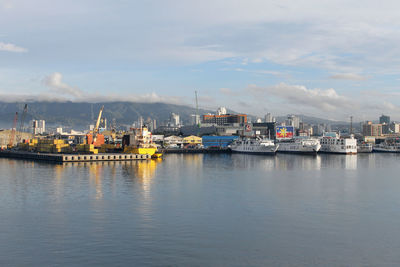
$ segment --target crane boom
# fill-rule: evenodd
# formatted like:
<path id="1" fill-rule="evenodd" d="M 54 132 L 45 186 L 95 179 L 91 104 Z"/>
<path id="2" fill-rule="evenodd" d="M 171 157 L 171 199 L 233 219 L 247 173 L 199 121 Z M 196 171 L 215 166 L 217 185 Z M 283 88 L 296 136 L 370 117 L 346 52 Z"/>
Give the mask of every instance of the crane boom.
<path id="1" fill-rule="evenodd" d="M 97 137 L 99 130 L 100 123 L 102 114 L 104 107 L 104 105 L 103 105 L 100 110 L 98 116 L 95 127 L 94 126 L 93 133 L 93 143 L 95 143 L 97 139 Z"/>
<path id="2" fill-rule="evenodd" d="M 25 104 L 22 115 L 20 121 L 20 123 L 18 131 L 19 133 L 17 137 L 17 142 L 20 142 L 21 140 L 21 136 L 23 131 L 24 123 L 27 112 L 27 104 Z"/>
<path id="3" fill-rule="evenodd" d="M 94 134 L 97 134 L 99 130 L 100 123 L 102 114 L 104 107 L 105 106 L 102 106 L 99 112 L 98 116 L 94 130 Z"/>
<path id="4" fill-rule="evenodd" d="M 18 112 L 16 112 L 14 118 L 13 122 L 13 126 L 10 133 L 9 138 L 8 148 L 12 148 L 12 147 L 14 143 L 14 141 L 16 129 L 18 117 Z"/>
<path id="5" fill-rule="evenodd" d="M 200 129 L 200 120 L 199 113 L 198 104 L 198 100 L 197 91 L 195 91 L 196 108 L 196 115 L 195 122 Z M 199 120 L 198 124 L 197 121 L 197 120 Z"/>

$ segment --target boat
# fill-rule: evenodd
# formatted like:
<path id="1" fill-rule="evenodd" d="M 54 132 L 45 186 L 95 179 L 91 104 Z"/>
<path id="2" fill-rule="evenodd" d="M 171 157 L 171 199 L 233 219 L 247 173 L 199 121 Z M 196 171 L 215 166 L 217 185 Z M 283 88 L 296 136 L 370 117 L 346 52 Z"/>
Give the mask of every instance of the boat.
<path id="1" fill-rule="evenodd" d="M 299 137 L 301 138 L 295 138 L 288 140 L 283 140 L 278 142 L 279 146 L 277 152 L 280 153 L 290 153 L 311 154 L 315 154 L 319 151 L 321 147 L 320 140 L 313 138 L 305 138 Z"/>
<path id="2" fill-rule="evenodd" d="M 164 154 L 160 153 L 155 153 L 152 155 L 151 156 L 152 159 L 157 159 L 162 158 L 162 155 Z"/>
<path id="3" fill-rule="evenodd" d="M 373 152 L 378 152 L 395 153 L 400 153 L 400 142 L 399 142 L 395 140 L 386 140 L 385 142 L 377 145 L 373 147 Z"/>
<path id="4" fill-rule="evenodd" d="M 349 138 L 341 137 L 339 133 L 334 132 L 330 132 L 328 133 L 324 133 L 324 135 L 320 138 L 320 142 L 321 146 L 320 152 L 325 153 L 348 154 L 357 154 L 357 141 L 352 134 Z"/>
<path id="5" fill-rule="evenodd" d="M 244 139 L 235 140 L 230 146 L 230 147 L 233 152 L 242 153 L 255 154 L 259 154 L 274 155 L 278 149 L 279 145 L 274 143 L 271 139 L 263 138 L 249 139 L 251 138 L 242 138 Z"/>
<path id="6" fill-rule="evenodd" d="M 372 144 L 368 143 L 361 143 L 357 145 L 357 153 L 371 153 L 373 149 Z"/>
<path id="7" fill-rule="evenodd" d="M 155 155 L 153 154 L 159 154 L 155 157 L 160 157 L 163 155 L 160 153 L 156 153 L 157 151 L 157 147 L 152 141 L 152 136 L 150 131 L 145 127 L 143 127 L 139 128 L 133 129 L 133 133 L 124 136 L 123 145 L 124 143 L 124 153 L 143 154 L 147 154 L 151 156 Z"/>

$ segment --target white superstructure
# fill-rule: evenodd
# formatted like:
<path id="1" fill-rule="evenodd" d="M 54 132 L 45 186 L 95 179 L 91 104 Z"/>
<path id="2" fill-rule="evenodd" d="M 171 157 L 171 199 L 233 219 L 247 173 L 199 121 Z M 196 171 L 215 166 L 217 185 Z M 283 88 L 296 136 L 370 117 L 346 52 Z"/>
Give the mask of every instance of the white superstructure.
<path id="1" fill-rule="evenodd" d="M 383 152 L 396 153 L 400 153 L 400 143 L 383 143 L 378 145 L 377 145 L 373 147 L 373 151 L 376 152 Z"/>
<path id="2" fill-rule="evenodd" d="M 279 146 L 269 139 L 241 139 L 234 141 L 231 145 L 231 150 L 234 152 L 244 153 L 257 154 L 275 154 Z"/>
<path id="3" fill-rule="evenodd" d="M 362 143 L 357 145 L 357 153 L 371 153 L 373 149 L 372 144 L 366 143 Z"/>
<path id="4" fill-rule="evenodd" d="M 311 154 L 315 154 L 319 151 L 321 147 L 320 140 L 312 138 L 296 138 L 291 140 L 283 141 L 279 142 L 278 152 L 289 153 L 294 153 Z"/>
<path id="5" fill-rule="evenodd" d="M 329 153 L 350 154 L 357 154 L 357 141 L 352 134 L 350 138 L 346 138 L 340 137 L 340 135 L 336 133 L 324 133 L 324 135 L 320 140 L 321 147 L 320 152 Z"/>

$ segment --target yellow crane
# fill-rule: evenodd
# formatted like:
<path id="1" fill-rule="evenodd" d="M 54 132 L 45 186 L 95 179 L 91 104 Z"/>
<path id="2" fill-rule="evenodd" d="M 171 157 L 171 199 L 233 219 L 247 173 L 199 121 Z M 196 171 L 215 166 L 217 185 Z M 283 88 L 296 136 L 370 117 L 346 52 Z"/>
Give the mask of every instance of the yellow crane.
<path id="1" fill-rule="evenodd" d="M 99 130 L 100 122 L 101 122 L 101 118 L 104 107 L 104 105 L 103 105 L 100 110 L 98 116 L 95 127 L 94 126 L 93 133 L 93 143 L 97 142 L 96 141 Z"/>

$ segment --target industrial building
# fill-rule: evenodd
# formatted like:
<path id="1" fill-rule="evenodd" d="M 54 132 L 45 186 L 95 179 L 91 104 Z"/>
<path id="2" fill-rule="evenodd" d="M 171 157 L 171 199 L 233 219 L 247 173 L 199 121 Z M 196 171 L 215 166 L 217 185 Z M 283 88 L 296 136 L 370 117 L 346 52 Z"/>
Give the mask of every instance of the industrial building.
<path id="1" fill-rule="evenodd" d="M 235 140 L 239 138 L 238 136 L 203 136 L 202 139 L 202 143 L 204 148 L 225 148 L 229 145 Z"/>

